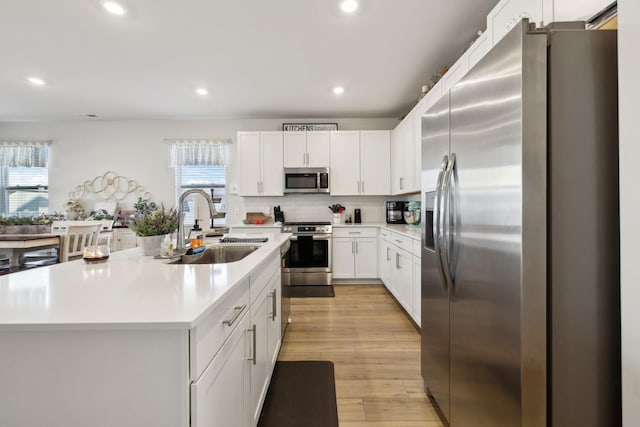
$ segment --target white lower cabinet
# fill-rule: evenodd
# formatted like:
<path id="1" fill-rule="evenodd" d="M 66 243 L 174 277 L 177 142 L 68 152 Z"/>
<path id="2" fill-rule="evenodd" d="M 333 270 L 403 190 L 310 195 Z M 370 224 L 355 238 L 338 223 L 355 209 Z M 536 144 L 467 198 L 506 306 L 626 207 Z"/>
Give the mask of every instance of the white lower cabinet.
<path id="1" fill-rule="evenodd" d="M 377 228 L 345 227 L 339 227 L 333 229 L 333 279 L 379 278 L 377 262 L 378 256 Z"/>
<path id="2" fill-rule="evenodd" d="M 249 410 L 251 417 L 251 426 L 257 425 L 280 346 L 281 337 L 278 301 L 279 297 L 278 290 L 280 286 L 280 270 L 278 269 L 272 276 L 253 304 L 251 310 L 251 325 L 248 331 L 251 339 L 250 352 L 250 379 Z"/>
<path id="3" fill-rule="evenodd" d="M 248 358 L 248 332 L 251 317 L 245 314 L 234 331 L 220 351 L 198 380 L 191 385 L 191 427 L 233 426 L 244 427 L 249 426 L 248 408 L 246 394 L 249 387 L 250 362 Z"/>
<path id="4" fill-rule="evenodd" d="M 276 255 L 266 266 L 252 273 L 249 280 L 250 284 L 248 291 L 240 290 L 236 292 L 240 295 L 233 298 L 237 305 L 232 314 L 225 314 L 226 327 L 234 328 L 224 343 L 196 381 L 191 384 L 191 427 L 224 427 L 228 426 L 253 427 L 257 425 L 281 343 L 280 304 L 280 268 L 279 259 Z M 216 328 L 215 324 L 209 331 L 194 329 L 193 337 L 203 336 L 201 347 L 206 345 L 206 337 L 213 335 Z M 191 349 L 192 357 L 199 352 L 197 347 Z M 247 302 L 251 308 L 245 310 Z"/>
<path id="5" fill-rule="evenodd" d="M 391 244 L 388 239 L 388 230 L 387 232 L 386 239 L 384 234 L 381 233 L 381 238 L 379 246 L 379 272 L 380 278 L 388 288 L 391 284 L 391 275 L 392 255 L 392 251 Z"/>
<path id="6" fill-rule="evenodd" d="M 421 246 L 419 241 L 385 229 L 381 229 L 379 243 L 380 247 L 379 254 L 380 276 L 383 283 L 414 321 L 420 326 L 421 322 Z"/>
<path id="7" fill-rule="evenodd" d="M 393 288 L 392 292 L 407 312 L 411 314 L 413 310 L 413 264 L 412 255 L 408 252 L 395 246 L 393 250 L 392 276 Z"/>
<path id="8" fill-rule="evenodd" d="M 131 229 L 127 228 L 112 228 L 113 235 L 110 244 L 110 250 L 115 251 L 133 248 L 137 246 L 137 241 L 135 233 Z"/>

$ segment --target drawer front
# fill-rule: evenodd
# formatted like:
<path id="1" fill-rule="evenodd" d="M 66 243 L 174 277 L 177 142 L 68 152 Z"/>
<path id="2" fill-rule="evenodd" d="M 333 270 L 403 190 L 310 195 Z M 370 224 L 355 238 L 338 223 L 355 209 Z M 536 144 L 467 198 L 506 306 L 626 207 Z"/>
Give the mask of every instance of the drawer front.
<path id="1" fill-rule="evenodd" d="M 247 412 L 244 407 L 246 391 L 249 386 L 249 373 L 247 359 L 246 331 L 250 326 L 250 316 L 244 315 L 238 320 L 239 326 L 205 370 L 199 379 L 191 384 L 191 427 L 232 426 L 246 426 L 248 419 Z"/>
<path id="2" fill-rule="evenodd" d="M 391 235 L 391 242 L 392 244 L 409 252 L 412 250 L 413 241 L 410 237 L 396 233 L 392 232 Z"/>
<path id="3" fill-rule="evenodd" d="M 190 330 L 190 377 L 192 381 L 197 379 L 217 353 L 226 339 L 234 330 L 244 315 L 248 313 L 250 304 L 249 297 L 249 278 L 234 287 L 229 294 L 222 299 L 211 312 L 206 315 L 195 327 Z"/>
<path id="4" fill-rule="evenodd" d="M 412 239 L 412 249 L 411 251 L 414 256 L 420 258 L 421 256 L 421 242 L 420 240 Z"/>
<path id="5" fill-rule="evenodd" d="M 390 231 L 384 228 L 381 228 L 380 231 L 380 237 L 387 242 L 390 241 Z"/>
<path id="6" fill-rule="evenodd" d="M 252 304 L 260 294 L 265 287 L 269 282 L 272 276 L 280 270 L 281 266 L 279 252 L 269 257 L 263 264 L 250 275 L 250 303 Z"/>
<path id="7" fill-rule="evenodd" d="M 349 237 L 353 238 L 364 237 L 377 237 L 377 227 L 333 227 L 333 237 Z"/>

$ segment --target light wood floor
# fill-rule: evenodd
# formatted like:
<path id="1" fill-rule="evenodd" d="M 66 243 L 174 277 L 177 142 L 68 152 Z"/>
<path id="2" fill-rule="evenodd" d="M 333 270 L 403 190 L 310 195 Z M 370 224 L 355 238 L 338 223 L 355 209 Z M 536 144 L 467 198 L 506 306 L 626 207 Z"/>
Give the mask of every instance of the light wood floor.
<path id="1" fill-rule="evenodd" d="M 405 315 L 382 285 L 336 285 L 335 290 L 336 298 L 291 298 L 291 319 L 278 360 L 329 360 L 334 362 L 335 368 L 337 401 L 340 427 L 442 427 L 438 417 L 423 391 L 420 373 L 420 336 Z"/>

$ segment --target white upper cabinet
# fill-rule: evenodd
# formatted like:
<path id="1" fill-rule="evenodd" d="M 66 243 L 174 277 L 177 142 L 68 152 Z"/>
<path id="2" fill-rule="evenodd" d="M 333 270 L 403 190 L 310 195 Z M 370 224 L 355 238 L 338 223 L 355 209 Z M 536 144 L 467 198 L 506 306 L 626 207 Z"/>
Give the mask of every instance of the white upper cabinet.
<path id="1" fill-rule="evenodd" d="M 330 164 L 331 182 L 331 195 L 389 195 L 389 171 L 390 131 L 332 131 L 331 136 L 331 160 Z"/>
<path id="2" fill-rule="evenodd" d="M 530 22 L 540 25 L 550 23 L 553 19 L 553 0 L 501 0 L 487 16 L 487 29 L 490 33 L 492 41 L 492 46 L 499 42 L 518 22 L 524 18 L 528 18 Z"/>
<path id="3" fill-rule="evenodd" d="M 283 132 L 238 132 L 237 138 L 238 150 L 238 165 L 237 169 L 238 185 L 238 195 L 243 196 L 283 196 Z"/>
<path id="4" fill-rule="evenodd" d="M 329 167 L 330 163 L 330 131 L 307 131 L 307 167 Z"/>
<path id="5" fill-rule="evenodd" d="M 612 0 L 582 0 L 578 1 L 572 0 L 556 0 L 553 2 L 554 12 L 554 20 L 558 21 L 562 21 L 585 20 L 595 15 L 604 9 L 612 3 Z"/>
<path id="6" fill-rule="evenodd" d="M 288 131 L 284 133 L 284 167 L 329 167 L 330 161 L 330 131 Z"/>
<path id="7" fill-rule="evenodd" d="M 391 131 L 360 131 L 360 195 L 388 195 L 390 192 L 390 145 Z"/>
<path id="8" fill-rule="evenodd" d="M 416 144 L 413 120 L 414 115 L 412 110 L 396 128 L 392 133 L 391 144 L 391 190 L 392 194 L 405 194 L 419 191 L 419 181 L 415 182 L 415 176 L 416 162 L 415 158 Z"/>
<path id="9" fill-rule="evenodd" d="M 358 195 L 360 189 L 359 185 L 360 179 L 360 131 L 332 131 L 331 134 L 330 189 L 332 195 Z"/>

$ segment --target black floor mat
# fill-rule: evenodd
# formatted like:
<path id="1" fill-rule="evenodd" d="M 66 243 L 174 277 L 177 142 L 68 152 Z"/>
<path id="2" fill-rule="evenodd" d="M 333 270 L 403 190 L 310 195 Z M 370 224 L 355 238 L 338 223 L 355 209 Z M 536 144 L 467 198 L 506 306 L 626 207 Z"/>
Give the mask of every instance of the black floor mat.
<path id="1" fill-rule="evenodd" d="M 295 298 L 318 297 L 334 297 L 335 293 L 332 285 L 292 285 L 292 286 L 288 286 L 283 289 L 283 292 L 287 292 L 286 293 L 285 297 Z"/>
<path id="2" fill-rule="evenodd" d="M 257 427 L 338 427 L 338 419 L 335 386 L 334 363 L 329 361 L 277 361 L 271 381 Z"/>

